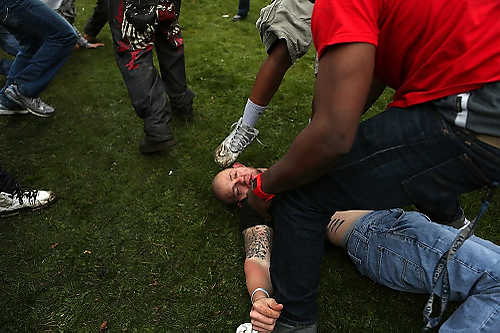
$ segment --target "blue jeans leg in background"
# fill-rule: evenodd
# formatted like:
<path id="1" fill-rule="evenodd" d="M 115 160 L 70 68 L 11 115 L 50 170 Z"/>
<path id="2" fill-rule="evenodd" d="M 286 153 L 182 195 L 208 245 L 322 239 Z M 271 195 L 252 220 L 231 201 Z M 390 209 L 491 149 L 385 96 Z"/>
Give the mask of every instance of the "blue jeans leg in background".
<path id="1" fill-rule="evenodd" d="M 250 0 L 239 0 L 237 15 L 241 16 L 242 17 L 246 17 L 248 14 L 250 7 Z"/>
<path id="2" fill-rule="evenodd" d="M 405 212 L 400 209 L 374 211 L 358 220 L 347 243 L 347 252 L 360 273 L 380 284 L 400 291 L 429 294 L 432 290 L 432 277 L 436 265 L 443 253 L 447 251 L 458 233 L 457 229 L 431 222 L 426 216 L 416 212 Z M 473 235 L 459 250 L 456 255 L 448 264 L 450 287 L 450 300 L 463 301 L 459 308 L 441 325 L 440 332 L 500 332 L 500 247 Z M 440 288 L 437 293 L 440 297 Z M 442 280 L 438 280 L 439 286 Z"/>
<path id="3" fill-rule="evenodd" d="M 2 24 L 19 42 L 19 52 L 11 67 L 7 81 L 6 86 L 15 82 L 24 96 L 37 97 L 53 78 L 57 72 L 69 57 L 76 42 L 77 38 L 73 28 L 58 14 L 40 0 L 0 0 L 0 17 L 2 17 Z"/>
<path id="4" fill-rule="evenodd" d="M 0 48 L 10 55 L 15 56 L 19 49 L 19 45 L 17 41 L 12 34 L 7 31 L 3 26 L 0 26 Z M 0 74 L 7 76 L 10 70 L 13 60 L 4 58 L 0 59 Z"/>

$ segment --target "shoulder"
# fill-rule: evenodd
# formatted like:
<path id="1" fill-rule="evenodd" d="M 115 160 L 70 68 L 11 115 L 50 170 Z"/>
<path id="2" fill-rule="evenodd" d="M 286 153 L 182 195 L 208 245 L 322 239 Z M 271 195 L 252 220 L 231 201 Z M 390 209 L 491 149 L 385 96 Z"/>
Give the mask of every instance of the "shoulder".
<path id="1" fill-rule="evenodd" d="M 246 199 L 242 201 L 241 207 L 238 210 L 238 214 L 240 221 L 240 231 L 243 231 L 248 228 L 256 226 L 266 226 L 272 229 L 273 227 L 272 222 L 267 222 L 249 205 Z"/>

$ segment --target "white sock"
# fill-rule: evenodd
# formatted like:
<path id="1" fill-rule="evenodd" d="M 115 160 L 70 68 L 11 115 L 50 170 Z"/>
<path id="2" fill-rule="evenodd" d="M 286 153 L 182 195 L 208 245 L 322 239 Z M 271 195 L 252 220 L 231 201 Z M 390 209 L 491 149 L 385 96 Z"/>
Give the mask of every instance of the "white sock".
<path id="1" fill-rule="evenodd" d="M 243 120 L 242 120 L 244 124 L 252 128 L 254 128 L 256 123 L 265 110 L 266 110 L 267 106 L 261 106 L 254 103 L 249 99 L 248 98 L 244 111 L 243 116 Z"/>

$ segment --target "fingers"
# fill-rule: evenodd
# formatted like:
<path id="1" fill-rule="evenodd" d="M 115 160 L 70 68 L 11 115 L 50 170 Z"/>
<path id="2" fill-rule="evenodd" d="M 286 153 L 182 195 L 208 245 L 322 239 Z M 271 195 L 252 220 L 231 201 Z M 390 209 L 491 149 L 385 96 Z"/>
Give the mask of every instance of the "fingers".
<path id="1" fill-rule="evenodd" d="M 258 314 L 271 319 L 275 319 L 279 318 L 281 310 L 277 310 L 273 309 L 270 305 L 271 301 L 270 300 L 272 299 L 264 299 L 268 302 L 256 302 L 252 308 L 252 311 L 256 310 L 255 311 L 257 315 L 258 312 Z M 276 303 L 273 299 L 272 302 Z"/>
<path id="2" fill-rule="evenodd" d="M 276 320 L 274 318 L 269 325 L 268 323 L 267 323 L 257 319 L 251 319 L 252 328 L 260 332 L 272 332 L 274 328 Z"/>
<path id="3" fill-rule="evenodd" d="M 280 312 L 283 308 L 283 304 L 281 304 L 277 303 L 273 298 L 272 300 L 269 304 L 269 307 L 274 310 Z"/>
<path id="4" fill-rule="evenodd" d="M 101 47 L 105 46 L 104 45 L 104 43 L 89 43 L 87 48 L 94 49 Z"/>

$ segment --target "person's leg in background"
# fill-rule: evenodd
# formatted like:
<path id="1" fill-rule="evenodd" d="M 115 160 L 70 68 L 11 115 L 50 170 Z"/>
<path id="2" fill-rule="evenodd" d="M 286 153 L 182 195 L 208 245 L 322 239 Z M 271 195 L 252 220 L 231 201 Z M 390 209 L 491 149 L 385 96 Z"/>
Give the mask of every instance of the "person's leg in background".
<path id="1" fill-rule="evenodd" d="M 121 0 L 110 0 L 108 9 L 110 30 L 111 29 L 115 51 L 115 57 L 116 61 L 128 90 L 131 102 L 138 116 L 144 120 L 144 128 L 145 138 L 140 142 L 139 148 L 141 153 L 152 153 L 166 150 L 175 143 L 172 131 L 170 127 L 171 111 L 167 96 L 165 85 L 162 79 L 153 64 L 153 59 L 152 44 L 143 49 L 131 50 L 130 45 L 122 40 L 121 29 L 121 23 L 118 19 L 123 17 L 122 6 L 120 8 Z"/>
<path id="2" fill-rule="evenodd" d="M 11 67 L 4 90 L 1 93 L 0 101 L 9 107 L 13 107 L 17 104 L 27 109 L 33 114 L 44 117 L 52 115 L 54 109 L 41 101 L 38 96 L 42 92 L 69 57 L 76 40 L 76 35 L 72 27 L 59 15 L 39 0 L 23 0 L 17 1 L 9 0 L 0 12 L 5 17 L 4 26 L 17 40 L 20 46 L 19 51 Z"/>
<path id="3" fill-rule="evenodd" d="M 234 21 L 238 21 L 246 18 L 250 9 L 250 0 L 239 0 L 238 6 L 238 10 L 236 15 L 231 19 Z"/>
<path id="4" fill-rule="evenodd" d="M 7 31 L 4 27 L 0 25 L 0 48 L 8 54 L 15 57 L 19 49 L 19 44 L 13 35 Z M 4 75 L 7 76 L 13 61 L 13 60 L 5 58 L 0 58 L 0 75 Z"/>
<path id="5" fill-rule="evenodd" d="M 107 10 L 108 6 L 106 2 L 109 0 L 97 0 L 94 10 L 91 17 L 87 21 L 84 30 L 84 38 L 88 40 L 89 42 L 93 43 L 97 42 L 97 37 L 100 32 L 107 22 L 108 20 L 108 15 Z"/>
<path id="6" fill-rule="evenodd" d="M 193 102 L 195 95 L 187 86 L 185 67 L 184 47 L 182 37 L 180 33 L 175 37 L 176 42 L 169 38 L 164 34 L 160 32 L 157 36 L 155 43 L 156 50 L 160 67 L 161 76 L 170 100 L 170 104 L 173 114 L 181 117 L 186 120 L 191 120 L 193 117 Z"/>

